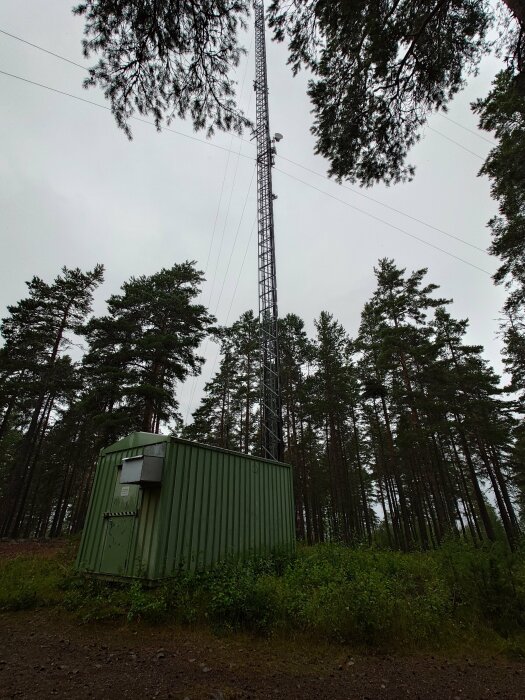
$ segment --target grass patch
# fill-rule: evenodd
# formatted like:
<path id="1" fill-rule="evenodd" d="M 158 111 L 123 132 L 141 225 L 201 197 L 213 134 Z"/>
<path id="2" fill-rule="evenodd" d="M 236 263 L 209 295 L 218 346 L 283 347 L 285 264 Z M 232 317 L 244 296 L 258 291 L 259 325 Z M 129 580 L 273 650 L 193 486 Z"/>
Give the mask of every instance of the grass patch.
<path id="1" fill-rule="evenodd" d="M 402 553 L 369 549 L 354 549 L 337 545 L 301 547 L 295 557 L 276 556 L 239 563 L 231 562 L 220 564 L 211 571 L 192 573 L 184 572 L 153 590 L 145 588 L 139 583 L 114 584 L 73 574 L 70 560 L 61 554 L 49 558 L 21 557 L 0 563 L 0 610 L 13 610 L 42 605 L 60 604 L 83 621 L 116 618 L 160 623 L 205 624 L 220 632 L 244 630 L 266 635 L 305 633 L 319 640 L 334 641 L 383 650 L 431 650 L 502 653 L 511 658 L 525 657 L 525 552 L 511 553 L 499 544 L 479 548 L 457 541 L 450 541 L 434 552 Z"/>
<path id="2" fill-rule="evenodd" d="M 0 559 L 0 611 L 4 612 L 56 605 L 62 603 L 64 596 L 64 588 L 72 576 L 73 554 L 70 548 L 47 555 L 19 555 L 12 558 Z"/>

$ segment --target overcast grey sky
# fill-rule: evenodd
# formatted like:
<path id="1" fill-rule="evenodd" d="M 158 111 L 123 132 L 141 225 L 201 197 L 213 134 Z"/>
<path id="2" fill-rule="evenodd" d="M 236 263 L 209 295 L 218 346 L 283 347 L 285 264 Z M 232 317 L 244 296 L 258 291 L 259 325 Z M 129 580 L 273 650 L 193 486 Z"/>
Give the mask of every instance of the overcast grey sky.
<path id="1" fill-rule="evenodd" d="M 110 112 L 0 74 L 1 99 L 0 193 L 2 252 L 0 259 L 0 313 L 26 294 L 24 282 L 36 274 L 50 281 L 64 265 L 89 269 L 101 261 L 106 267 L 106 281 L 96 294 L 95 313 L 105 313 L 104 300 L 130 276 L 151 273 L 189 258 L 207 273 L 202 299 L 223 324 L 235 320 L 245 309 L 257 309 L 257 256 L 254 223 L 256 215 L 254 145 L 227 134 L 217 134 L 208 144 L 132 121 L 134 141 L 130 142 L 117 127 Z M 310 133 L 311 117 L 304 74 L 294 78 L 286 64 L 286 47 L 268 43 L 271 129 L 285 134 L 279 145 L 274 177 L 279 313 L 295 312 L 304 318 L 311 333 L 314 319 L 323 310 L 331 311 L 352 335 L 357 331 L 361 308 L 376 286 L 372 269 L 379 257 L 390 256 L 409 270 L 428 266 L 428 280 L 441 285 L 441 295 L 455 299 L 449 310 L 455 317 L 470 318 L 469 342 L 483 344 L 487 358 L 501 372 L 500 344 L 496 334 L 505 291 L 493 285 L 490 276 L 400 232 L 396 227 L 492 273 L 498 264 L 493 258 L 289 162 L 293 161 L 324 175 L 327 162 L 313 154 L 314 141 Z M 423 138 L 410 156 L 417 169 L 414 182 L 389 188 L 380 185 L 360 192 L 486 250 L 490 240 L 486 222 L 496 211 L 487 180 L 476 175 L 491 144 L 437 114 L 430 121 Z M 1 0 L 0 28 L 87 66 L 81 54 L 82 19 L 72 16 L 69 3 L 59 0 Z M 0 33 L 0 70 L 105 105 L 99 90 L 82 90 L 83 71 Z M 468 103 L 486 94 L 499 63 L 490 57 L 483 61 L 480 72 L 451 105 L 448 117 L 475 131 L 476 122 Z M 215 365 L 216 345 L 206 344 L 207 362 L 201 377 L 182 386 L 179 398 L 184 417 L 197 405 L 203 385 Z M 253 54 L 239 68 L 240 104 L 254 117 Z M 191 124 L 178 121 L 171 128 L 193 137 Z M 352 207 L 385 221 L 378 221 Z"/>

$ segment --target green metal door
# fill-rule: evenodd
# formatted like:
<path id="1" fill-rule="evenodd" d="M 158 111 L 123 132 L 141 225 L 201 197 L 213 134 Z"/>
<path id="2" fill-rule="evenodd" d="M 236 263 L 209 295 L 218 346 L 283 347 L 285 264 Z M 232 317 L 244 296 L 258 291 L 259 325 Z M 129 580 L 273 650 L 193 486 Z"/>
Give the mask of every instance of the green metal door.
<path id="1" fill-rule="evenodd" d="M 120 485 L 120 469 L 118 469 L 116 477 L 110 511 L 104 512 L 103 517 L 105 522 L 104 533 L 104 542 L 101 555 L 100 566 L 101 573 L 117 575 L 124 575 L 128 574 L 129 559 L 137 522 L 140 490 L 139 486 L 133 485 Z"/>
<path id="2" fill-rule="evenodd" d="M 135 515 L 126 515 L 114 513 L 110 516 L 106 517 L 106 528 L 105 539 L 100 569 L 102 573 L 121 575 L 125 575 L 126 573 L 136 517 Z"/>

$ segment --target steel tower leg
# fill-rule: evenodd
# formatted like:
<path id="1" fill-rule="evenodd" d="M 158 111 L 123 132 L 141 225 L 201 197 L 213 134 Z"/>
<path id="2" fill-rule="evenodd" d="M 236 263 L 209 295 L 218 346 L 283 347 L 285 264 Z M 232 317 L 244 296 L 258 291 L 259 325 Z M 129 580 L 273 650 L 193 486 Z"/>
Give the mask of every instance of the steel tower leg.
<path id="1" fill-rule="evenodd" d="M 273 207 L 272 176 L 273 157 L 275 150 L 270 136 L 269 119 L 265 35 L 264 0 L 254 0 L 256 42 L 255 47 L 256 70 L 255 77 L 256 107 L 257 181 L 258 233 L 259 289 L 259 316 L 261 328 L 260 352 L 262 369 L 261 424 L 262 455 L 273 460 L 282 460 L 283 456 L 282 417 L 279 372 L 279 354 L 277 328 L 278 313 L 277 298 Z"/>

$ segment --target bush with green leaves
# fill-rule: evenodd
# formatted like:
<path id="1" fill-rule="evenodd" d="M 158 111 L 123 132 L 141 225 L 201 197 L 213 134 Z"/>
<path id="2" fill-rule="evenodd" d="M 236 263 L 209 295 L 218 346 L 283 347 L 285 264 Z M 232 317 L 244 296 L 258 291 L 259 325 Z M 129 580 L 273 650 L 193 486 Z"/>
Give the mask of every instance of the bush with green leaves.
<path id="1" fill-rule="evenodd" d="M 449 644 L 461 645 L 463 639 L 479 637 L 523 651 L 525 635 L 525 549 L 513 553 L 498 543 L 479 548 L 452 538 L 435 551 L 407 553 L 332 545 L 300 547 L 294 557 L 281 555 L 222 563 L 207 571 L 180 571 L 177 576 L 152 589 L 139 581 L 118 583 L 73 574 L 70 564 L 58 558 L 19 558 L 0 562 L 0 610 L 11 610 L 59 603 L 84 621 L 118 618 L 155 624 L 170 621 L 186 624 L 209 624 L 213 629 L 226 631 L 245 630 L 261 634 L 306 632 L 320 639 L 384 648 L 434 648 Z"/>

